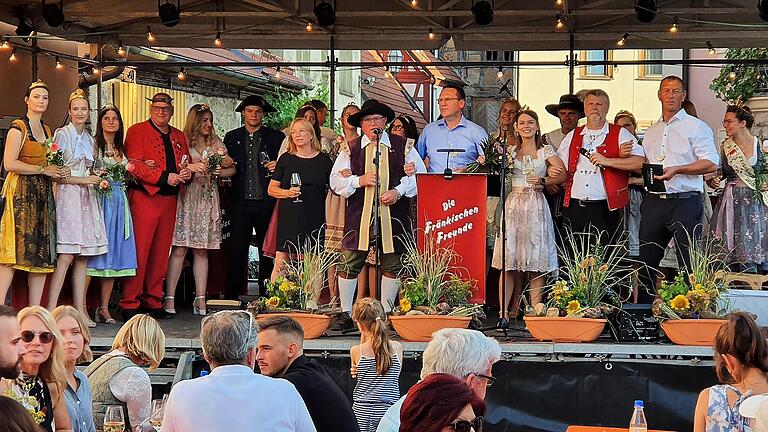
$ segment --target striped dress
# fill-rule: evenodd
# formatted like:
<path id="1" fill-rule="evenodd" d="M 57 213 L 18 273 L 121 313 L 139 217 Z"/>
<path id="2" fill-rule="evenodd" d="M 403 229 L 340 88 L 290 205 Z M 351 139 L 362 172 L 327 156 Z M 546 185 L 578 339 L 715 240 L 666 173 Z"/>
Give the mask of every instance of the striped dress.
<path id="1" fill-rule="evenodd" d="M 401 364 L 396 354 L 393 354 L 391 366 L 385 375 L 377 375 L 375 358 L 361 356 L 357 366 L 357 381 L 353 393 L 353 403 L 352 407 L 361 432 L 375 432 L 381 419 L 385 413 L 400 397 L 399 384 L 398 380 L 401 370 Z"/>

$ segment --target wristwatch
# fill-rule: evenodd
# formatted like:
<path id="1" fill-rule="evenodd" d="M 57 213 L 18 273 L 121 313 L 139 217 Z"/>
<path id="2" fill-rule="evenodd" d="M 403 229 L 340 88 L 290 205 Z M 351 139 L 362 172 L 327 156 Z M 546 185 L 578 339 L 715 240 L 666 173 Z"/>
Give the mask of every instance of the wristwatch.
<path id="1" fill-rule="evenodd" d="M 545 185 L 545 179 L 544 177 L 540 177 L 539 180 L 539 184 L 541 185 Z"/>

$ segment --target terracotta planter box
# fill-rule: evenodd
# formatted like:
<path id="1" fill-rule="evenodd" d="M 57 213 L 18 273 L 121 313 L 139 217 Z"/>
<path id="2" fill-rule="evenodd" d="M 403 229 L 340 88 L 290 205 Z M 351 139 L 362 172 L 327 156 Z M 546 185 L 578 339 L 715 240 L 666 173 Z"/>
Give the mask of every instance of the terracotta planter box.
<path id="1" fill-rule="evenodd" d="M 330 316 L 322 314 L 314 314 L 295 312 L 269 312 L 260 314 L 256 317 L 257 319 L 264 318 L 271 316 L 284 316 L 289 317 L 297 321 L 301 326 L 304 332 L 304 339 L 315 339 L 323 335 L 330 324 L 331 318 Z"/>
<path id="2" fill-rule="evenodd" d="M 426 342 L 430 341 L 434 332 L 444 328 L 468 328 L 471 318 L 469 317 L 437 315 L 415 315 L 409 316 L 392 316 L 389 318 L 400 337 L 406 341 L 421 342 Z"/>
<path id="3" fill-rule="evenodd" d="M 667 336 L 673 343 L 681 345 L 708 346 L 712 346 L 718 330 L 726 320 L 712 319 L 683 319 L 679 320 L 666 320 L 661 323 L 661 326 Z"/>
<path id="4" fill-rule="evenodd" d="M 526 316 L 524 319 L 527 328 L 531 334 L 535 339 L 543 341 L 564 342 L 587 342 L 594 341 L 602 332 L 607 322 L 607 319 L 580 318 L 572 317 L 532 317 Z"/>

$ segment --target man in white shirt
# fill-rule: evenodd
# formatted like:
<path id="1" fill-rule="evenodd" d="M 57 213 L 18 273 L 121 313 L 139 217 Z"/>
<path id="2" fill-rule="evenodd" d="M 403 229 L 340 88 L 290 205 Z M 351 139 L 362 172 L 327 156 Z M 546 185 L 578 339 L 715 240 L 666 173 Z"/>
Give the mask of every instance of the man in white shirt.
<path id="1" fill-rule="evenodd" d="M 640 259 L 646 266 L 641 272 L 641 282 L 647 290 L 640 290 L 638 301 L 642 303 L 650 303 L 655 295 L 656 269 L 670 240 L 674 237 L 677 248 L 678 262 L 690 269 L 688 250 L 688 235 L 695 236 L 694 228 L 702 222 L 703 208 L 701 197 L 703 190 L 703 174 L 715 172 L 720 162 L 712 131 L 706 123 L 686 113 L 681 106 L 687 95 L 682 79 L 676 76 L 668 76 L 661 80 L 658 96 L 662 106 L 662 116 L 657 122 L 647 129 L 643 143 L 649 164 L 663 164 L 663 174 L 653 178 L 664 181 L 666 193 L 647 193 L 641 208 L 640 239 Z"/>
<path id="2" fill-rule="evenodd" d="M 585 92 L 584 103 L 587 120 L 586 126 L 578 127 L 567 134 L 558 150 L 559 156 L 565 163 L 568 175 L 564 188 L 563 209 L 563 223 L 575 233 L 597 231 L 600 235 L 600 241 L 604 244 L 621 232 L 623 209 L 628 204 L 628 172 L 640 169 L 644 160 L 644 153 L 636 138 L 626 129 L 608 123 L 606 118 L 610 102 L 607 93 L 599 88 Z"/>
<path id="3" fill-rule="evenodd" d="M 166 405 L 161 432 L 255 431 L 286 432 L 316 432 L 305 404 L 295 387 L 290 382 L 257 374 L 253 370 L 257 355 L 258 327 L 251 314 L 245 311 L 222 311 L 206 317 L 202 321 L 200 339 L 204 357 L 211 367 L 211 373 L 206 376 L 178 383 L 172 389 Z"/>
<path id="4" fill-rule="evenodd" d="M 362 106 L 359 112 L 349 116 L 348 121 L 350 125 L 361 128 L 363 135 L 344 144 L 330 173 L 330 186 L 333 191 L 346 199 L 344 237 L 342 243 L 342 255 L 339 266 L 338 286 L 343 315 L 338 322 L 337 329 L 353 328 L 350 316 L 358 277 L 374 238 L 373 222 L 376 216 L 374 202 L 377 174 L 373 159 L 378 148 L 381 160 L 379 169 L 380 181 L 380 264 L 383 271 L 381 285 L 381 300 L 386 312 L 390 311 L 399 290 L 397 275 L 402 267 L 401 256 L 405 250 L 401 240 L 403 235 L 412 230 L 409 201 L 401 198 L 416 196 L 416 178 L 405 174 L 405 164 L 414 164 L 417 172 L 425 172 L 426 168 L 417 151 L 403 137 L 388 134 L 384 129 L 395 117 L 394 110 L 374 99 L 369 99 Z M 341 175 L 346 171 L 351 171 L 352 176 Z"/>
<path id="5" fill-rule="evenodd" d="M 492 373 L 492 366 L 500 360 L 501 350 L 499 343 L 494 339 L 486 336 L 481 332 L 474 330 L 450 328 L 436 331 L 423 354 L 423 363 L 420 378 L 424 379 L 429 375 L 437 373 L 445 373 L 453 375 L 465 382 L 480 399 L 485 399 L 487 390 L 496 380 Z M 380 432 L 398 432 L 400 425 L 400 412 L 407 395 L 406 394 L 387 410 L 375 431 Z"/>
<path id="6" fill-rule="evenodd" d="M 14 380 L 20 375 L 20 366 L 22 355 L 26 353 L 26 350 L 21 342 L 20 327 L 14 310 L 7 306 L 0 304 L 0 378 Z"/>

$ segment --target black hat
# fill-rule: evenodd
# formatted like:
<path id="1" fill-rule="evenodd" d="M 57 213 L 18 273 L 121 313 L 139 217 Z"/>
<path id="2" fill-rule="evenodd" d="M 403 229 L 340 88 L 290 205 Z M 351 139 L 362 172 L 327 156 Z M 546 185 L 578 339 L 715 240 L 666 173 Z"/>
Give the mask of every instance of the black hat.
<path id="1" fill-rule="evenodd" d="M 265 113 L 270 113 L 278 111 L 262 97 L 257 95 L 250 95 L 243 100 L 237 107 L 235 110 L 237 112 L 241 112 L 248 106 L 258 106 L 262 108 Z"/>
<path id="2" fill-rule="evenodd" d="M 361 119 L 364 117 L 372 115 L 380 115 L 386 117 L 388 123 L 394 120 L 396 116 L 394 111 L 388 106 L 375 99 L 368 99 L 362 105 L 359 112 L 349 116 L 347 121 L 351 126 L 359 127 Z"/>
<path id="3" fill-rule="evenodd" d="M 152 102 L 152 103 L 156 102 L 160 102 L 170 104 L 168 105 L 172 104 L 172 103 L 174 99 L 169 95 L 161 92 L 161 93 L 154 94 L 152 98 L 147 98 L 145 97 L 146 100 Z"/>
<path id="4" fill-rule="evenodd" d="M 558 111 L 561 109 L 571 109 L 575 110 L 579 112 L 579 118 L 585 117 L 583 103 L 576 95 L 571 94 L 567 94 L 561 96 L 558 104 L 549 104 L 545 106 L 546 111 L 554 116 L 558 117 Z"/>

